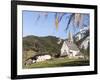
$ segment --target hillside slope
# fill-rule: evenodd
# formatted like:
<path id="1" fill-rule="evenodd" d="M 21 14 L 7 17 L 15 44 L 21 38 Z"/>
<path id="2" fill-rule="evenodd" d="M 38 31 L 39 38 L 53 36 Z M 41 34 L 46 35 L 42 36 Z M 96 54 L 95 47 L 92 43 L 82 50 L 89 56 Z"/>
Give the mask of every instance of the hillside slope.
<path id="1" fill-rule="evenodd" d="M 32 36 L 34 35 L 31 36 L 23 37 L 23 50 L 26 51 L 32 50 L 37 52 L 40 53 L 54 54 L 55 52 L 55 54 L 59 53 L 62 45 L 62 42 L 61 44 L 57 44 L 58 40 L 59 39 L 53 36 L 42 37 Z"/>

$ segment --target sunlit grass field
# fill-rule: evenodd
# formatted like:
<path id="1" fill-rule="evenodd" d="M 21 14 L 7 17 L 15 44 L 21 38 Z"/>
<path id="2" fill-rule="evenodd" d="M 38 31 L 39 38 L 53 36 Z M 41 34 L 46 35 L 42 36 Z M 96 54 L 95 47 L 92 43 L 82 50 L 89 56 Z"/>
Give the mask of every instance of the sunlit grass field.
<path id="1" fill-rule="evenodd" d="M 50 60 L 44 61 L 39 62 L 31 64 L 32 65 L 26 65 L 28 66 L 24 65 L 23 66 L 24 69 L 29 68 L 27 69 L 36 68 L 44 68 L 48 67 L 46 68 L 51 67 L 63 67 L 67 66 L 65 67 L 70 66 L 85 66 L 89 65 L 89 60 L 81 59 L 77 59 L 73 58 L 69 59 L 68 57 L 63 57 L 59 58 L 54 58 Z"/>

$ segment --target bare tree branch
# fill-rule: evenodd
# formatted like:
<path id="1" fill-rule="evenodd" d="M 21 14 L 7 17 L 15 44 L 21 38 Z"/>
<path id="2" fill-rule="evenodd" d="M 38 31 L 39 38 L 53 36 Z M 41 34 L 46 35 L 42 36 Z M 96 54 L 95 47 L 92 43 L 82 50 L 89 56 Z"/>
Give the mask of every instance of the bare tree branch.
<path id="1" fill-rule="evenodd" d="M 69 18 L 67 25 L 66 30 L 68 30 L 70 24 L 73 17 L 74 17 L 75 13 L 72 13 Z"/>

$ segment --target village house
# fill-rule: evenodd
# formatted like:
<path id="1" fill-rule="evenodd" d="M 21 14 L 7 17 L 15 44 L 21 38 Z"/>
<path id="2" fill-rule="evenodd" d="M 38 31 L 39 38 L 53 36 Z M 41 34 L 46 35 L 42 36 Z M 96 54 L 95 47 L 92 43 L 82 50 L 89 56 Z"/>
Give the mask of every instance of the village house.
<path id="1" fill-rule="evenodd" d="M 39 62 L 51 59 L 51 55 L 46 54 L 44 55 L 39 55 L 37 58 L 36 62 Z"/>
<path id="2" fill-rule="evenodd" d="M 29 58 L 25 61 L 25 65 L 29 65 L 33 63 L 44 61 L 49 60 L 52 58 L 51 55 L 47 54 L 38 54 L 34 56 Z"/>

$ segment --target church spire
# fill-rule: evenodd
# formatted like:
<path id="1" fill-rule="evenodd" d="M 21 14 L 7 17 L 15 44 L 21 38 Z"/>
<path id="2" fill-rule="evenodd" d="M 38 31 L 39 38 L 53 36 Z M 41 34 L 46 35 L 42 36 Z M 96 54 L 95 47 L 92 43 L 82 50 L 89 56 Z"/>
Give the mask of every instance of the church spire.
<path id="1" fill-rule="evenodd" d="M 69 30 L 68 39 L 70 42 L 73 42 L 73 36 L 71 32 Z"/>

